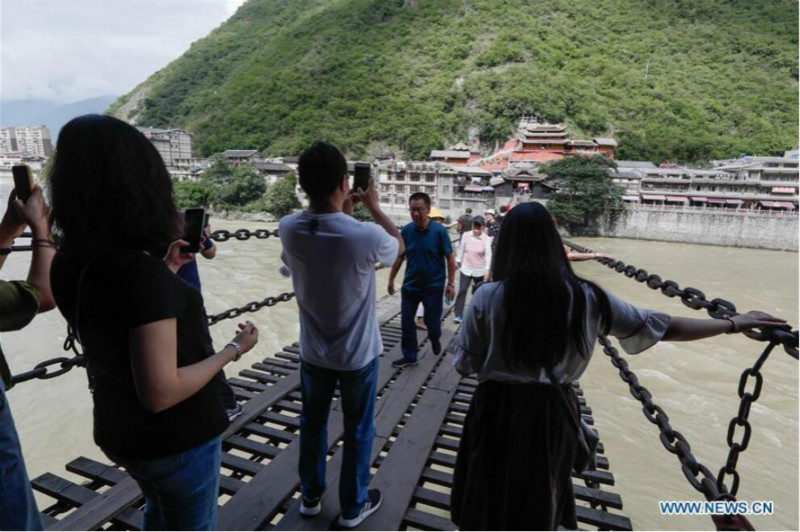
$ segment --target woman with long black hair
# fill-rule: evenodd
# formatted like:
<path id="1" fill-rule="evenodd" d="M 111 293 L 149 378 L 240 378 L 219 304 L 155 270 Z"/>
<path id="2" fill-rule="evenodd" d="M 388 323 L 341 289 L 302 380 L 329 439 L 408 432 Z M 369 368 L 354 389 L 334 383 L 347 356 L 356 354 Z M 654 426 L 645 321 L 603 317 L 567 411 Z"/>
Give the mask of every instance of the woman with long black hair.
<path id="1" fill-rule="evenodd" d="M 60 132 L 50 181 L 52 192 L 52 219 L 63 240 L 51 267 L 51 284 L 57 305 L 77 335 L 87 358 L 87 370 L 94 403 L 94 440 L 110 459 L 125 467 L 145 495 L 144 530 L 206 530 L 215 529 L 221 456 L 221 434 L 229 424 L 213 377 L 226 365 L 254 347 L 259 335 L 252 323 L 239 324 L 240 332 L 222 350 L 209 356 L 205 348 L 202 322 L 204 318 L 202 295 L 173 273 L 195 255 L 180 252 L 188 243 L 178 239 L 182 231 L 173 200 L 171 179 L 157 150 L 139 131 L 124 122 L 108 116 L 88 115 L 71 120 Z M 158 251 L 170 247 L 164 260 Z"/>
<path id="2" fill-rule="evenodd" d="M 627 353 L 639 353 L 661 340 L 687 341 L 764 326 L 780 326 L 784 321 L 756 311 L 726 319 L 687 319 L 636 308 L 573 273 L 561 240 L 548 209 L 535 202 L 517 205 L 506 217 L 500 234 L 492 269 L 494 282 L 483 284 L 474 295 L 455 343 L 455 365 L 462 375 L 476 374 L 479 382 L 466 418 L 455 469 L 451 501 L 452 520 L 463 530 L 552 530 L 560 527 L 577 528 L 571 477 L 578 441 L 576 422 L 578 411 L 577 399 L 570 384 L 579 378 L 587 366 L 599 333 L 615 335 Z"/>

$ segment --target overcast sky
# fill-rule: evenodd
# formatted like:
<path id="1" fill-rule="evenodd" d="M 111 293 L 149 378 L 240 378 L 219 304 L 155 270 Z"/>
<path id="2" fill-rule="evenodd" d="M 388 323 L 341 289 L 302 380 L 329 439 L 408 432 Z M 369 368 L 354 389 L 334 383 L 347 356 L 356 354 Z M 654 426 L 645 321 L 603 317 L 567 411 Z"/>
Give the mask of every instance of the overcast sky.
<path id="1" fill-rule="evenodd" d="M 0 0 L 0 96 L 3 100 L 44 99 L 67 103 L 103 95 L 123 95 L 187 50 L 191 43 L 203 37 L 230 17 L 245 0 Z"/>

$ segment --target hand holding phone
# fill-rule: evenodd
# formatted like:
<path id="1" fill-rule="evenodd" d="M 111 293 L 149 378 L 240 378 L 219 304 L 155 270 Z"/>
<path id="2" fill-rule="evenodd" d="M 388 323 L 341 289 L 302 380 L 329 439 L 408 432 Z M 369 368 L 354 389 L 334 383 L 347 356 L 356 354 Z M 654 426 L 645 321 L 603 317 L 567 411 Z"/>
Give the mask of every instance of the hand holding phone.
<path id="1" fill-rule="evenodd" d="M 360 188 L 363 191 L 367 191 L 370 182 L 371 172 L 371 166 L 367 163 L 355 163 L 354 169 L 353 192 L 357 192 Z"/>
<path id="2" fill-rule="evenodd" d="M 17 196 L 23 203 L 26 203 L 30 196 L 35 185 L 32 171 L 30 167 L 26 165 L 14 165 L 12 170 Z"/>
<path id="3" fill-rule="evenodd" d="M 199 252 L 202 238 L 205 218 L 205 212 L 203 208 L 187 209 L 184 218 L 184 236 L 181 238 L 190 245 L 181 248 L 181 252 L 186 253 L 195 253 Z"/>

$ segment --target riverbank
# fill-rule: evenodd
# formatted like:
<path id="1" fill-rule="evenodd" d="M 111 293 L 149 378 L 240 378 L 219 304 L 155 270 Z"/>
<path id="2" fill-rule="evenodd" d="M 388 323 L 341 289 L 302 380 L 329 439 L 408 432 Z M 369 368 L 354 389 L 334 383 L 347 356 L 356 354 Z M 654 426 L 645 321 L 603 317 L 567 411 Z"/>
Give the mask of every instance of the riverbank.
<path id="1" fill-rule="evenodd" d="M 787 251 L 798 251 L 798 217 L 796 213 L 762 213 L 758 211 L 715 209 L 704 210 L 659 208 L 648 209 L 639 207 L 603 215 L 593 229 L 591 236 L 595 236 L 694 244 Z"/>

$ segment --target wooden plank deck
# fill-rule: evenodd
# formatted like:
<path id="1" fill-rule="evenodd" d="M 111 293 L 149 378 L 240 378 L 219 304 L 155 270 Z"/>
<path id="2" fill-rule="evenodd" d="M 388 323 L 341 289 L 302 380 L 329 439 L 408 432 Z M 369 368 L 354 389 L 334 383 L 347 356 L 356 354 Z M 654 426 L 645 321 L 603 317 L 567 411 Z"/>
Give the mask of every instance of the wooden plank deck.
<path id="1" fill-rule="evenodd" d="M 378 304 L 378 315 L 385 347 L 379 371 L 376 410 L 376 436 L 371 455 L 373 476 L 371 483 L 386 495 L 381 509 L 361 525 L 362 530 L 455 530 L 449 519 L 450 486 L 464 418 L 478 381 L 461 378 L 453 368 L 451 355 L 434 356 L 426 339 L 421 345 L 419 366 L 396 371 L 388 362 L 400 356 L 399 296 L 384 297 Z M 342 413 L 335 399 L 329 421 L 327 490 L 323 497 L 323 512 L 312 520 L 299 517 L 299 480 L 297 470 L 301 400 L 299 389 L 299 350 L 296 343 L 229 379 L 239 399 L 245 401 L 244 412 L 224 433 L 220 489 L 219 530 L 331 530 L 339 514 L 338 495 L 339 470 L 341 463 Z M 42 512 L 46 530 L 141 530 L 143 497 L 135 482 L 119 467 L 79 457 L 65 466 L 74 481 L 49 473 L 32 480 L 32 487 L 55 501 Z M 615 483 L 601 444 L 597 470 L 573 477 L 581 529 L 632 530 L 630 519 L 619 513 L 623 506 L 620 496 L 606 489 Z M 448 319 L 444 319 L 442 345 L 446 345 L 456 330 Z M 592 412 L 577 386 L 583 417 L 592 423 Z"/>

